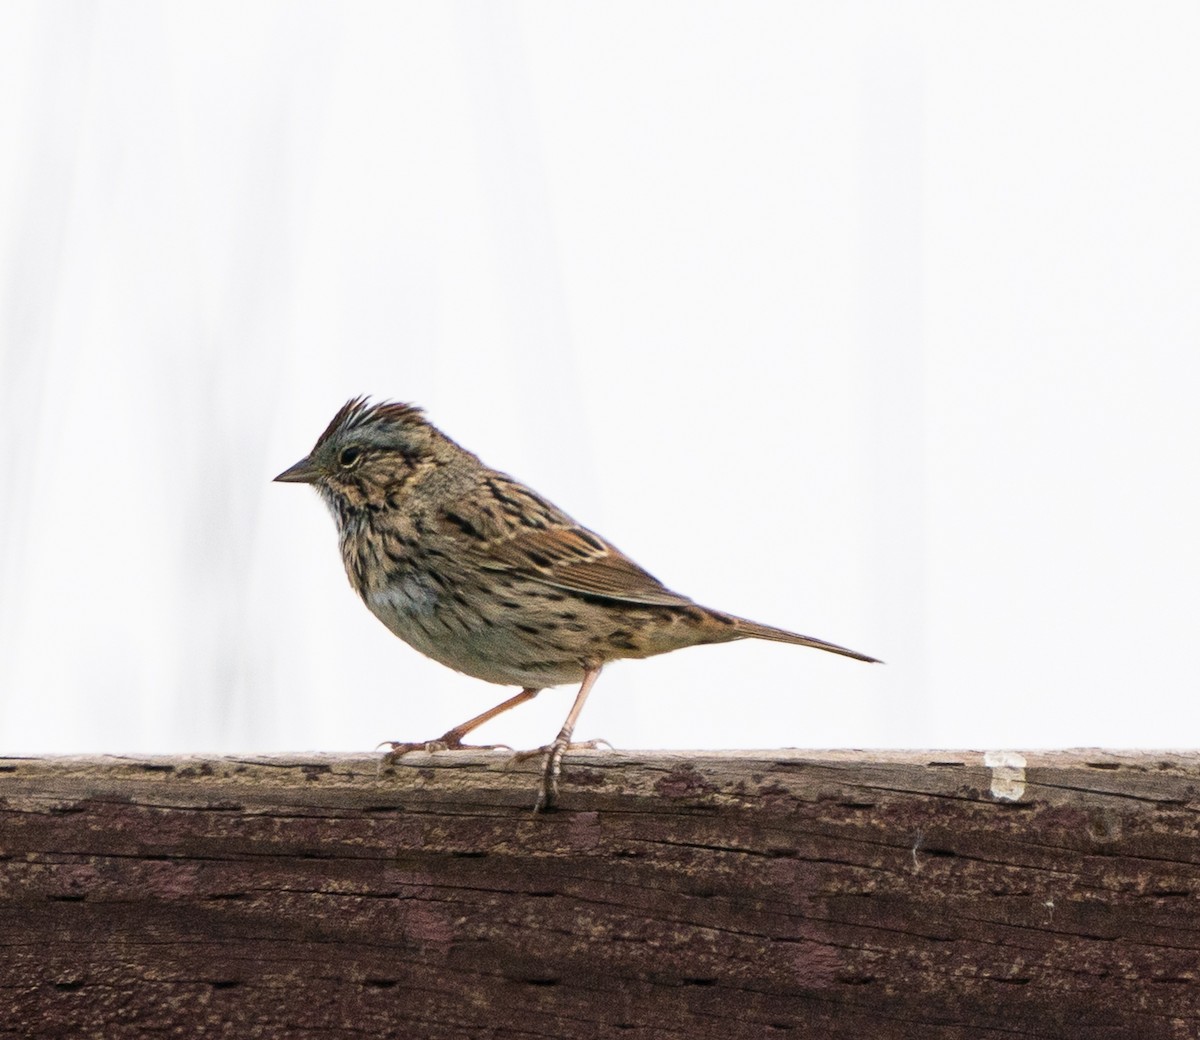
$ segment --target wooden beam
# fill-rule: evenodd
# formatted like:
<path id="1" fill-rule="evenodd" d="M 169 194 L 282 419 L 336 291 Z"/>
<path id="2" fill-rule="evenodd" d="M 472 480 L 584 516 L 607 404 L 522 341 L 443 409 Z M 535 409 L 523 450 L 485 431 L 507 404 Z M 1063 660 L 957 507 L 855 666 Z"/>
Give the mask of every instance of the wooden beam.
<path id="1" fill-rule="evenodd" d="M 1192 752 L 843 752 L 597 753 L 568 754 L 557 812 L 532 814 L 537 761 L 510 767 L 504 753 L 415 755 L 379 773 L 377 757 L 319 755 L 149 758 L 0 759 L 0 1037 L 126 1037 L 138 1036 L 512 1038 L 759 1037 L 1195 1040 L 1200 1030 L 1200 754 Z"/>

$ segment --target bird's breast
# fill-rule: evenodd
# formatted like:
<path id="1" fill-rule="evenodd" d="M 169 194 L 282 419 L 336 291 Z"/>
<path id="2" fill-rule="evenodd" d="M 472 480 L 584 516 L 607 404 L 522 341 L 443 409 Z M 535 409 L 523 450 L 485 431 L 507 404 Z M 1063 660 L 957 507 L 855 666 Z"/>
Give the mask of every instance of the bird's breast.
<path id="1" fill-rule="evenodd" d="M 431 582 L 414 571 L 396 576 L 386 584 L 368 590 L 365 597 L 369 609 L 391 626 L 389 619 L 395 619 L 397 615 L 402 617 L 423 618 L 432 616 L 437 610 L 440 599 L 438 591 Z"/>
<path id="2" fill-rule="evenodd" d="M 458 671 L 492 683 L 538 688 L 581 680 L 584 670 L 579 653 L 573 648 L 557 646 L 553 639 L 537 638 L 534 626 L 523 624 L 512 608 L 490 599 L 472 603 L 478 597 L 445 591 L 445 582 L 417 569 L 393 574 L 385 584 L 367 588 L 362 595 L 370 611 L 395 634 L 424 655 Z"/>

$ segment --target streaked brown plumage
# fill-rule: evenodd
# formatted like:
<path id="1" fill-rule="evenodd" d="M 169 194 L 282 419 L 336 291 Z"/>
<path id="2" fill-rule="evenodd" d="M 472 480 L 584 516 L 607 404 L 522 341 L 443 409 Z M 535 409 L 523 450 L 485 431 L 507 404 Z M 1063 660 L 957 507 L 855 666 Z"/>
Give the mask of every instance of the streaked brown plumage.
<path id="1" fill-rule="evenodd" d="M 315 485 L 336 518 L 345 571 L 368 607 L 391 631 L 425 655 L 453 669 L 488 682 L 519 686 L 522 692 L 430 743 L 393 743 L 392 759 L 417 748 L 458 748 L 467 732 L 552 685 L 582 683 L 563 730 L 547 749 L 537 809 L 553 804 L 563 752 L 570 748 L 575 721 L 602 666 L 613 659 L 647 657 L 694 645 L 757 638 L 813 647 L 867 662 L 875 659 L 840 646 L 703 607 L 668 589 L 609 543 L 512 478 L 490 469 L 431 425 L 415 406 L 356 398 L 340 409 L 309 455 L 274 479 Z"/>

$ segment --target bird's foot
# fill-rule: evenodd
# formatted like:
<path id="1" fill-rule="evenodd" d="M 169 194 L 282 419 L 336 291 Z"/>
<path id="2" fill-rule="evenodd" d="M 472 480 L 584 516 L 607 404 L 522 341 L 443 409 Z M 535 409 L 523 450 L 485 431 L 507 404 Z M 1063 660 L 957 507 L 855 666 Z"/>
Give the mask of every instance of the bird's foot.
<path id="1" fill-rule="evenodd" d="M 561 734 L 552 744 L 530 750 L 514 753 L 509 763 L 523 762 L 538 756 L 544 756 L 542 774 L 534 807 L 534 813 L 552 809 L 557 801 L 558 791 L 558 780 L 562 770 L 562 758 L 566 751 L 604 749 L 613 750 L 611 743 L 599 738 L 581 742 L 573 742 Z"/>
<path id="2" fill-rule="evenodd" d="M 452 731 L 439 738 L 423 742 L 400 742 L 384 741 L 377 748 L 387 747 L 391 749 L 382 758 L 381 765 L 393 765 L 405 754 L 416 751 L 431 753 L 443 751 L 459 751 L 512 750 L 510 746 L 505 744 L 479 745 L 464 744 L 459 736 Z"/>

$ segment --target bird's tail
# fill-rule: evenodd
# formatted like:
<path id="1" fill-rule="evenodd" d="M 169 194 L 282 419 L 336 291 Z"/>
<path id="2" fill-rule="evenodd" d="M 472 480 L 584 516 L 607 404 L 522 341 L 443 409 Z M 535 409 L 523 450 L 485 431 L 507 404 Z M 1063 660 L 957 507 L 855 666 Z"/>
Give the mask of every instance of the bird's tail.
<path id="1" fill-rule="evenodd" d="M 810 647 L 871 663 L 882 663 L 877 659 L 850 649 L 822 640 L 754 622 L 731 615 L 723 616 L 733 623 L 734 638 L 755 638 Z"/>

